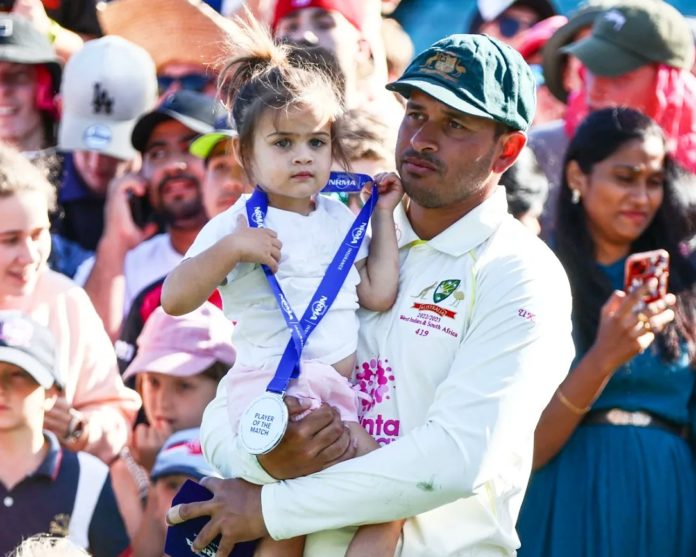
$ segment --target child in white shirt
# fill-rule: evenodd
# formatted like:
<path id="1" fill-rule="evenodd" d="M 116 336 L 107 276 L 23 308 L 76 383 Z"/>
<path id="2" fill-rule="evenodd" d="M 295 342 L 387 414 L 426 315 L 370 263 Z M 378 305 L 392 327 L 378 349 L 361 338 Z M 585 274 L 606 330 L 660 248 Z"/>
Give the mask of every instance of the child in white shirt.
<path id="1" fill-rule="evenodd" d="M 344 162 L 337 121 L 342 109 L 340 97 L 327 74 L 293 56 L 291 47 L 276 45 L 259 24 L 237 24 L 233 58 L 223 73 L 223 85 L 239 135 L 233 144 L 246 171 L 268 198 L 268 210 L 263 228 L 249 227 L 246 216 L 247 195 L 205 226 L 181 263 L 165 281 L 161 302 L 167 313 L 187 313 L 207 299 L 216 287 L 222 293 L 224 311 L 238 322 L 233 337 L 238 358 L 227 379 L 232 443 L 241 416 L 252 400 L 263 393 L 275 373 L 291 333 L 260 265 L 266 265 L 274 274 L 297 317 L 302 316 L 355 218 L 341 202 L 317 195 L 328 180 L 333 161 Z M 338 409 L 362 455 L 378 446 L 358 422 L 356 393 L 349 383 L 355 364 L 358 324 L 356 310 L 361 306 L 378 312 L 390 308 L 397 296 L 399 263 L 393 213 L 402 196 L 401 183 L 392 175 L 375 179 L 380 194 L 372 217 L 370 250 L 363 246 L 329 310 L 316 300 L 311 309 L 324 317 L 303 346 L 299 377 L 291 381 L 287 393 L 316 407 L 325 402 Z M 400 531 L 400 523 L 361 527 L 346 555 L 365 555 L 366 545 L 372 555 L 393 555 Z M 303 539 L 279 541 L 263 540 L 263 555 L 301 555 Z M 211 463 L 222 469 L 225 463 Z"/>

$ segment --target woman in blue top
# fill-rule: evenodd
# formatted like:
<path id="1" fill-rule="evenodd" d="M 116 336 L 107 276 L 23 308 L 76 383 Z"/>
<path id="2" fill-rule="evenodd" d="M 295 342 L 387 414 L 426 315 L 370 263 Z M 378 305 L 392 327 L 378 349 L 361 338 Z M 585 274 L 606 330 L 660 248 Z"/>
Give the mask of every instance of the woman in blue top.
<path id="1" fill-rule="evenodd" d="M 535 469 L 517 522 L 522 544 L 519 557 L 688 557 L 696 555 L 696 463 L 687 432 L 692 415 L 691 406 L 696 378 L 693 365 L 696 354 L 696 274 L 678 246 L 692 231 L 694 213 L 679 188 L 683 186 L 667 154 L 665 139 L 658 125 L 639 112 L 625 108 L 611 108 L 592 113 L 578 129 L 566 154 L 557 225 L 557 253 L 569 276 L 574 300 L 573 313 L 577 357 L 572 370 L 547 406 L 535 434 Z M 670 294 L 638 314 L 636 307 L 647 288 L 628 294 L 622 291 L 625 259 L 630 254 L 664 247 L 670 254 Z"/>

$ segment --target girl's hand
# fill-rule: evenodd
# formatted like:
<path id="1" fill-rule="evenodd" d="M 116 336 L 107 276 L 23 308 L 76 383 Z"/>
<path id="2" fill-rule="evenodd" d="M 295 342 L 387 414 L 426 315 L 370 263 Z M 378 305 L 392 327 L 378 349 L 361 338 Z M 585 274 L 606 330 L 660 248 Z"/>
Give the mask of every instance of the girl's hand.
<path id="1" fill-rule="evenodd" d="M 370 197 L 373 183 L 376 183 L 379 194 L 379 198 L 376 205 L 376 210 L 384 210 L 392 212 L 401 200 L 404 193 L 400 178 L 393 172 L 375 174 L 374 182 L 366 184 L 361 194 L 362 198 L 366 202 Z"/>
<path id="2" fill-rule="evenodd" d="M 641 298 L 649 292 L 652 283 L 647 283 L 629 295 L 621 291 L 615 291 L 602 308 L 600 315 L 600 322 L 596 339 L 591 349 L 603 364 L 602 369 L 608 376 L 638 354 L 643 352 L 655 340 L 655 334 L 660 332 L 676 317 L 672 308 L 677 301 L 673 294 L 669 294 L 664 298 L 650 304 L 639 312 L 635 309 L 639 307 Z"/>
<path id="3" fill-rule="evenodd" d="M 228 237 L 231 247 L 235 251 L 237 261 L 242 262 L 262 264 L 267 265 L 273 273 L 277 272 L 280 260 L 282 244 L 273 230 L 265 228 L 250 228 L 244 216 L 239 215 L 235 229 Z"/>
<path id="4" fill-rule="evenodd" d="M 167 439 L 173 432 L 171 426 L 167 424 L 160 424 L 157 426 L 153 426 L 142 423 L 135 427 L 130 447 L 134 460 L 144 468 L 149 471 L 151 471 L 158 453 Z"/>

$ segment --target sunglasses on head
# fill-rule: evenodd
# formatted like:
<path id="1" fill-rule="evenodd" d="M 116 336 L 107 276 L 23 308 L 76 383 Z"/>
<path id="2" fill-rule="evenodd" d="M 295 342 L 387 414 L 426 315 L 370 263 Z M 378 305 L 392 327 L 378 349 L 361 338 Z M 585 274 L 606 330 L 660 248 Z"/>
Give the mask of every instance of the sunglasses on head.
<path id="1" fill-rule="evenodd" d="M 211 84 L 211 79 L 208 75 L 192 73 L 176 77 L 164 76 L 158 76 L 158 86 L 160 94 L 164 93 L 167 90 L 175 83 L 178 83 L 182 89 L 199 92 L 203 92 L 207 85 Z"/>
<path id="2" fill-rule="evenodd" d="M 531 27 L 528 23 L 508 15 L 500 15 L 496 20 L 499 27 L 500 34 L 506 38 L 510 38 L 514 36 L 522 30 Z"/>

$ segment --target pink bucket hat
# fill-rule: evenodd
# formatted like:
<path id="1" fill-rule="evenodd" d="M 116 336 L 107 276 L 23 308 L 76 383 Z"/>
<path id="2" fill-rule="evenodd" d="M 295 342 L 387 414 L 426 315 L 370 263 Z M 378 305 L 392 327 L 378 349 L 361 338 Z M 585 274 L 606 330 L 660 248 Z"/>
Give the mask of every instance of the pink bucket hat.
<path id="1" fill-rule="evenodd" d="M 125 379 L 142 372 L 153 372 L 176 376 L 189 376 L 199 374 L 217 361 L 233 366 L 236 353 L 231 341 L 234 326 L 221 310 L 209 302 L 205 302 L 201 307 L 188 314 L 180 316 L 170 316 L 159 306 L 150 316 L 137 340 L 138 354 L 125 371 L 123 377 Z"/>

